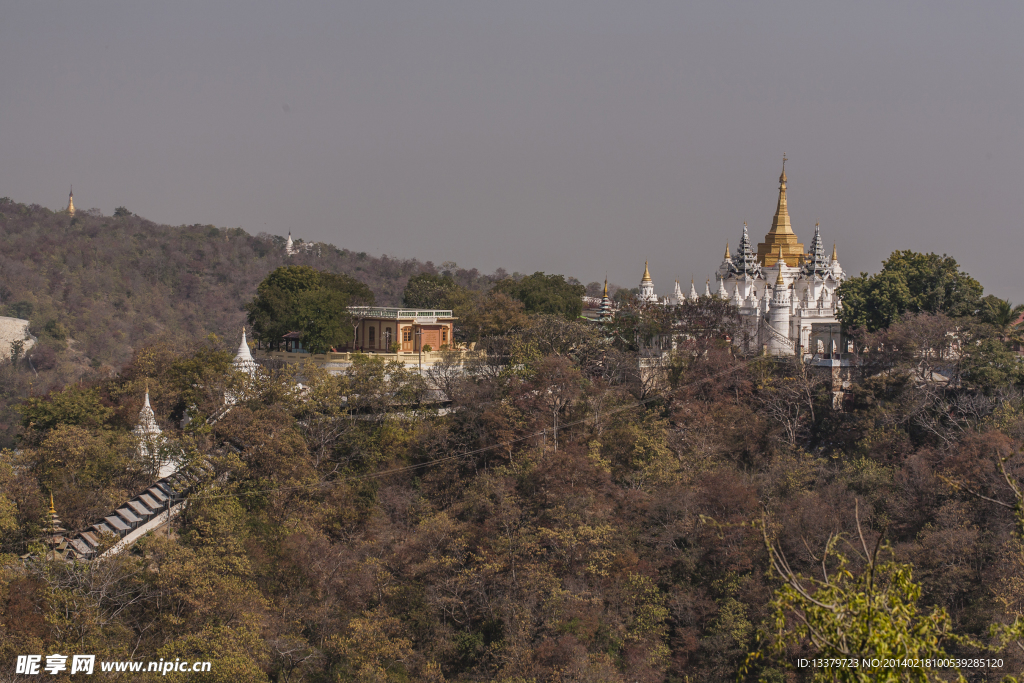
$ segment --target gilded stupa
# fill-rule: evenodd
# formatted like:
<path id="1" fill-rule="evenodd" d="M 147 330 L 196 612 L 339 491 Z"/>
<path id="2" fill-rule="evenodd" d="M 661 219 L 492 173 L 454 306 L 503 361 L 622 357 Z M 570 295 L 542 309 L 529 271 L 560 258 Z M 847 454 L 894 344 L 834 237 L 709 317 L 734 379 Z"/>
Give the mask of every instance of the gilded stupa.
<path id="1" fill-rule="evenodd" d="M 787 179 L 785 171 L 785 163 L 787 159 L 784 154 L 782 172 L 780 176 L 779 198 L 777 208 L 771 229 L 765 237 L 765 242 L 759 243 L 757 249 L 757 259 L 765 267 L 772 267 L 778 262 L 780 252 L 788 267 L 796 267 L 801 264 L 804 251 L 804 245 L 798 242 L 797 237 L 793 231 L 788 211 L 787 194 Z"/>
<path id="2" fill-rule="evenodd" d="M 75 208 L 73 202 L 73 186 L 69 193 L 69 199 L 67 211 L 68 214 L 73 217 L 75 214 Z"/>

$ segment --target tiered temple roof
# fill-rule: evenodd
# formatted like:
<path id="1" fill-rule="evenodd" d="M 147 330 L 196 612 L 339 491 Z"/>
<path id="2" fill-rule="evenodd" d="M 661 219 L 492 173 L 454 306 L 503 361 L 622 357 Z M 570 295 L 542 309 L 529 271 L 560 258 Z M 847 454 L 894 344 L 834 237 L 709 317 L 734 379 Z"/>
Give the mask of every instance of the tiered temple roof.
<path id="1" fill-rule="evenodd" d="M 761 267 L 757 256 L 752 247 L 748 232 L 747 224 L 744 222 L 743 230 L 740 242 L 735 254 L 731 259 L 729 265 L 729 269 L 731 273 L 737 276 L 746 276 L 751 278 L 755 278 L 761 275 Z"/>
<path id="2" fill-rule="evenodd" d="M 823 278 L 831 273 L 831 263 L 830 259 L 826 257 L 820 234 L 820 227 L 816 223 L 814 236 L 812 240 L 810 251 L 802 269 L 803 273 L 810 276 L 816 276 Z"/>
<path id="3" fill-rule="evenodd" d="M 607 277 L 604 283 L 604 289 L 600 307 L 599 320 L 603 322 L 612 320 L 613 315 L 613 309 L 611 301 L 608 295 L 608 288 Z"/>

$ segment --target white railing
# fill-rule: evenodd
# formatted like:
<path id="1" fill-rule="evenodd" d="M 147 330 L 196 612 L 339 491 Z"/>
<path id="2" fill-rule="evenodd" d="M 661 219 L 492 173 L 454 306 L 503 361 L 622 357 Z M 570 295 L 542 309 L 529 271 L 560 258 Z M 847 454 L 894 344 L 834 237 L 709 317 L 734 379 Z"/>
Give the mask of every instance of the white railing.
<path id="1" fill-rule="evenodd" d="M 453 318 L 452 310 L 448 309 L 431 310 L 425 309 L 410 309 L 379 307 L 351 306 L 348 311 L 358 316 L 376 318 L 396 319 L 403 318 L 411 318 L 415 319 L 422 318 Z"/>

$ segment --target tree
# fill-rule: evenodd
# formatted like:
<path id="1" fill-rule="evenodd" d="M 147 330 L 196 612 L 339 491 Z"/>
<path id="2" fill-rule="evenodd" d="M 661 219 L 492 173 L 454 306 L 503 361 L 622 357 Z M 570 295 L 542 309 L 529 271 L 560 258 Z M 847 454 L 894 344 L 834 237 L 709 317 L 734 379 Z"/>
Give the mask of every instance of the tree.
<path id="1" fill-rule="evenodd" d="M 351 326 L 347 306 L 353 304 L 373 303 L 373 294 L 366 285 L 345 275 L 322 272 L 307 266 L 283 266 L 274 270 L 257 288 L 257 295 L 246 307 L 249 322 L 256 338 L 272 347 L 279 343 L 282 336 L 293 330 L 302 332 L 301 342 L 308 350 L 317 353 L 348 341 L 351 335 Z"/>
<path id="2" fill-rule="evenodd" d="M 555 274 L 547 275 L 541 271 L 517 280 L 510 278 L 495 283 L 494 290 L 508 295 L 524 303 L 526 313 L 544 313 L 563 316 L 568 319 L 580 317 L 583 308 L 582 297 L 585 292 L 585 286 L 578 284 L 571 284 L 565 280 L 564 276 Z"/>
<path id="3" fill-rule="evenodd" d="M 822 391 L 825 385 L 823 376 L 809 368 L 800 359 L 793 359 L 791 363 L 780 364 L 777 370 L 758 389 L 756 399 L 761 407 L 761 413 L 772 421 L 779 424 L 785 435 L 785 442 L 791 447 L 796 448 L 798 438 L 816 419 L 815 409 L 823 402 Z"/>
<path id="4" fill-rule="evenodd" d="M 115 208 L 113 215 L 115 217 L 129 217 L 133 215 L 125 206 L 120 206 Z"/>
<path id="5" fill-rule="evenodd" d="M 409 279 L 403 292 L 403 304 L 408 307 L 425 309 L 436 308 L 452 308 L 453 300 L 461 300 L 462 289 L 449 274 L 439 275 L 427 272 L 416 275 Z"/>
<path id="6" fill-rule="evenodd" d="M 488 337 L 505 336 L 529 326 L 529 317 L 525 312 L 523 303 L 504 293 L 492 290 L 486 294 L 476 296 L 473 300 L 473 306 L 455 314 L 461 319 L 455 332 L 466 340 L 476 341 Z"/>
<path id="7" fill-rule="evenodd" d="M 43 398 L 28 398 L 19 407 L 22 417 L 22 423 L 26 430 L 33 430 L 38 433 L 46 432 L 62 425 L 98 428 L 106 424 L 113 414 L 112 410 L 101 402 L 98 391 L 94 388 L 83 389 L 75 385 L 71 385 L 58 392 L 54 392 Z"/>
<path id="8" fill-rule="evenodd" d="M 1024 364 L 1021 359 L 996 332 L 994 328 L 984 324 L 977 324 L 957 331 L 960 338 L 959 376 L 966 383 L 980 389 L 987 394 L 997 390 L 1024 383 Z"/>
<path id="9" fill-rule="evenodd" d="M 1019 304 L 1015 306 L 1008 300 L 1000 299 L 991 294 L 982 299 L 983 306 L 981 310 L 981 319 L 993 326 L 1004 337 L 1008 336 L 1011 332 L 1019 327 L 1018 321 L 1024 313 L 1024 304 Z"/>
<path id="10" fill-rule="evenodd" d="M 838 314 L 845 330 L 861 327 L 874 331 L 887 327 L 907 312 L 943 313 L 952 317 L 972 316 L 978 311 L 983 288 L 975 279 L 960 270 L 956 260 L 946 255 L 922 254 L 907 250 L 893 252 L 876 275 L 861 274 L 844 282 L 837 291 L 843 305 Z"/>
<path id="11" fill-rule="evenodd" d="M 997 638 L 997 645 L 990 645 L 954 631 L 954 624 L 945 608 L 922 606 L 922 587 L 913 580 L 913 566 L 896 560 L 894 551 L 878 537 L 870 550 L 858 516 L 856 526 L 857 537 L 850 543 L 841 535 L 831 534 L 819 558 L 813 558 L 819 565 L 821 578 L 804 576 L 793 570 L 778 544 L 769 537 L 769 522 L 762 519 L 763 539 L 770 558 L 770 570 L 781 585 L 775 590 L 772 602 L 776 630 L 775 639 L 769 649 L 785 659 L 791 646 L 808 648 L 810 658 L 856 660 L 857 665 L 818 668 L 812 680 L 856 683 L 872 681 L 912 681 L 924 683 L 946 679 L 947 667 L 936 663 L 949 657 L 946 647 L 952 644 L 969 646 L 982 651 L 997 652 L 1021 635 L 1019 622 L 1010 627 L 993 625 L 989 635 Z M 847 555 L 838 548 L 844 543 L 863 568 L 854 574 Z M 949 667 L 957 676 L 951 680 L 966 681 L 956 664 Z M 745 670 L 764 653 L 755 652 L 747 660 Z"/>

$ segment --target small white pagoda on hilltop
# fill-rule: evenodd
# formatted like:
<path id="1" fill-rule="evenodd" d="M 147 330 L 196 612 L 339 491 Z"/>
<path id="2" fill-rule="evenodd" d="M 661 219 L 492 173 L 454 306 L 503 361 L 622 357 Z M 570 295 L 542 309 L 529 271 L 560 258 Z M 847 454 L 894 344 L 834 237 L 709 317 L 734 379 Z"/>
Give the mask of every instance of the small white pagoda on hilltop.
<path id="1" fill-rule="evenodd" d="M 810 246 L 806 253 L 793 230 L 788 210 L 787 180 L 784 155 L 777 207 L 771 228 L 754 251 L 745 222 L 735 255 L 731 253 L 727 242 L 723 261 L 715 272 L 716 286 L 713 292 L 708 278 L 702 295 L 698 294 L 692 280 L 689 294 L 684 294 L 677 280 L 671 296 L 660 298 L 654 293 L 654 283 L 646 262 L 638 299 L 650 304 L 674 305 L 703 296 L 714 296 L 732 301 L 740 311 L 744 332 L 735 341 L 748 352 L 765 350 L 772 355 L 834 354 L 838 352 L 840 325 L 836 312 L 842 308 L 835 291 L 846 277 L 838 258 L 835 243 L 828 257 L 817 223 Z"/>

